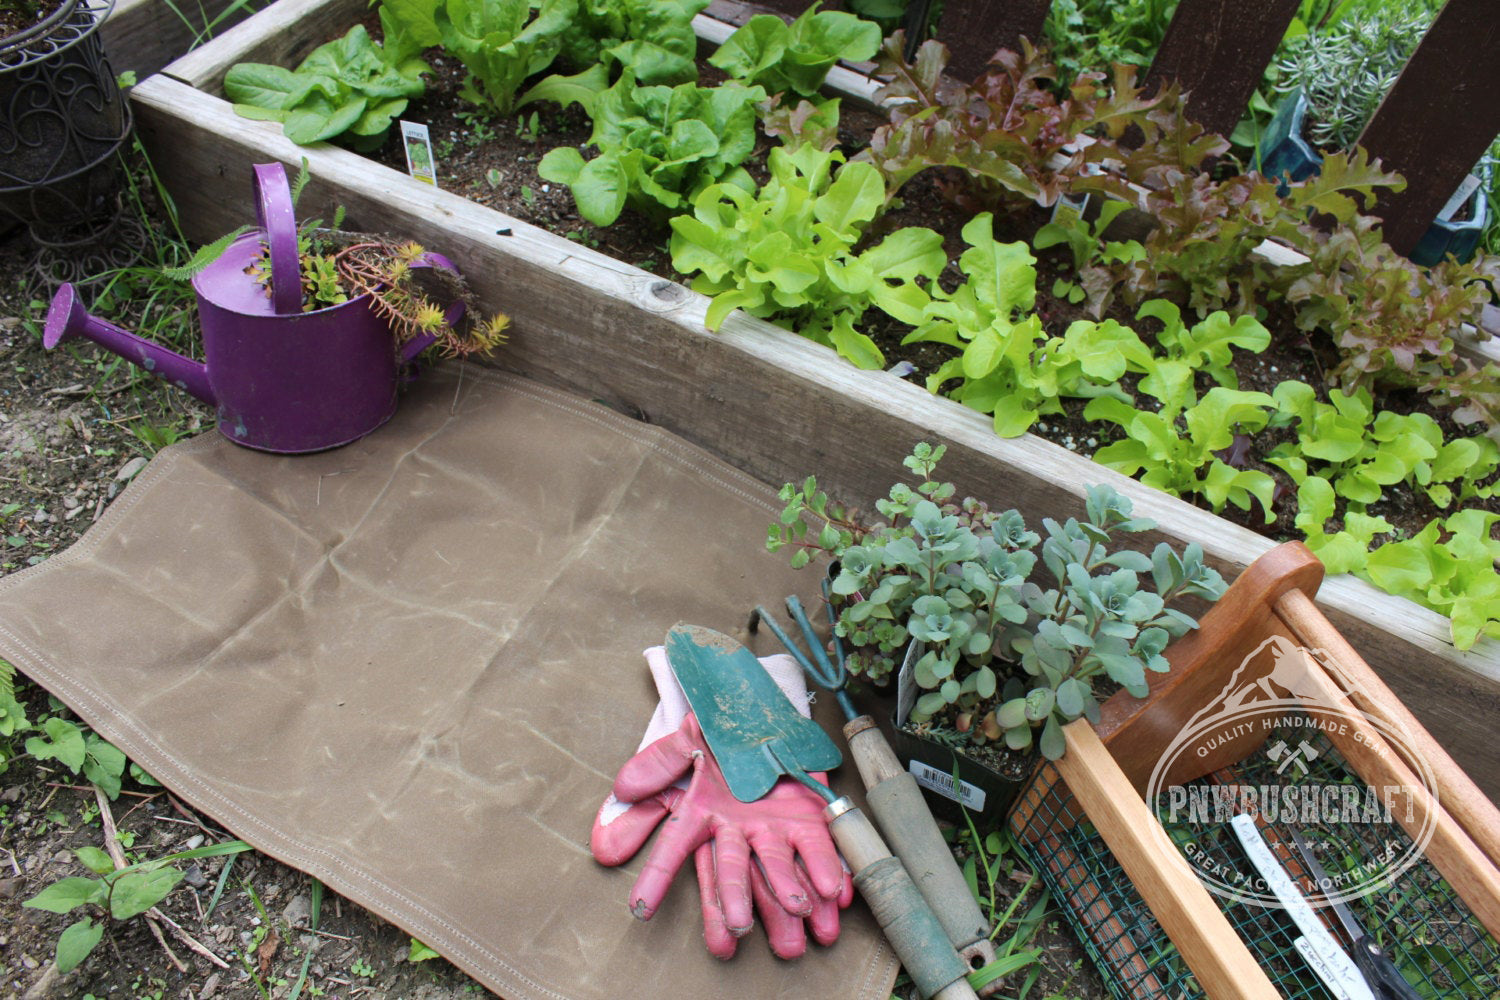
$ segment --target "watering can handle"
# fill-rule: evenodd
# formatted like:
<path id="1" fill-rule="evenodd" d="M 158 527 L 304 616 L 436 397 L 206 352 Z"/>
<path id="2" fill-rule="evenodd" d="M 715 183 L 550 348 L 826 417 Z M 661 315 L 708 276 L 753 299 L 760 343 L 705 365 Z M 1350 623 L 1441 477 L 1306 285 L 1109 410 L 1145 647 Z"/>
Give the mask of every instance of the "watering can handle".
<path id="1" fill-rule="evenodd" d="M 401 348 L 400 360 L 403 365 L 408 365 L 414 362 L 419 354 L 437 339 L 437 334 L 425 333 L 406 342 Z M 439 253 L 429 251 L 416 258 L 413 262 L 412 267 L 436 267 L 458 274 L 458 269 L 447 257 Z M 444 314 L 444 322 L 449 327 L 455 326 L 466 313 L 466 305 L 462 299 L 458 299 L 449 305 Z"/>
<path id="2" fill-rule="evenodd" d="M 277 162 L 253 165 L 253 176 L 257 219 L 263 232 L 270 256 L 272 301 L 274 312 L 279 315 L 299 314 L 302 307 L 301 281 L 296 222 L 290 187 L 283 165 Z"/>

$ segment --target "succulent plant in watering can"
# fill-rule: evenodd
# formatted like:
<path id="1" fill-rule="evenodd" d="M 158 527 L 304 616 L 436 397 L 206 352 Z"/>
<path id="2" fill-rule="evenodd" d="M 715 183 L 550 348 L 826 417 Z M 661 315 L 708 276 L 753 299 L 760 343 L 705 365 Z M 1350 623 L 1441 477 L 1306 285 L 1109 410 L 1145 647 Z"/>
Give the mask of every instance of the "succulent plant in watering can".
<path id="1" fill-rule="evenodd" d="M 820 552 L 836 560 L 831 586 L 837 617 L 835 630 L 850 649 L 849 670 L 879 683 L 898 667 L 910 641 L 919 643 L 912 670 L 921 693 L 910 716 L 913 723 L 940 723 L 979 743 L 1001 741 L 1019 751 L 1038 743 L 1043 755 L 1054 760 L 1063 753 L 1062 724 L 1082 716 L 1099 717 L 1093 682 L 1102 674 L 1138 698 L 1147 694 L 1147 673 L 1167 671 L 1167 643 L 1197 626 L 1194 619 L 1170 603 L 1185 595 L 1215 601 L 1225 585 L 1194 544 L 1179 553 L 1163 541 L 1149 555 L 1130 549 L 1110 550 L 1116 536 L 1152 530 L 1154 522 L 1132 516 L 1130 500 L 1104 484 L 1087 488 L 1085 520 L 1042 520 L 1045 538 L 1028 529 L 1018 511 L 994 512 L 972 497 L 956 503 L 954 484 L 935 481 L 932 474 L 945 449 L 920 443 L 904 464 L 921 479 L 915 486 L 898 482 L 876 506 L 884 522 L 868 527 L 853 522 L 818 489 L 814 478 L 781 490 L 786 507 L 767 541 L 771 550 L 792 546 L 794 565 L 805 565 Z"/>
<path id="2" fill-rule="evenodd" d="M 345 445 L 377 429 L 395 413 L 400 385 L 410 377 L 408 367 L 427 346 L 438 342 L 452 354 L 464 346 L 447 334 L 468 309 L 465 290 L 450 261 L 414 245 L 362 240 L 333 257 L 310 253 L 294 218 L 292 194 L 281 163 L 256 165 L 254 173 L 258 228 L 228 238 L 193 280 L 203 332 L 205 362 L 191 360 L 87 313 L 71 284 L 59 288 L 49 308 L 43 343 L 49 349 L 75 337 L 86 337 L 216 407 L 220 432 L 239 445 L 263 451 L 298 454 Z M 446 309 L 407 293 L 402 279 L 419 267 L 449 274 L 456 301 Z M 501 340 L 505 316 L 472 324 L 470 343 L 487 350 Z M 335 294 L 330 286 L 342 274 L 350 279 L 354 294 Z M 371 260 L 370 253 L 385 255 L 384 262 Z"/>

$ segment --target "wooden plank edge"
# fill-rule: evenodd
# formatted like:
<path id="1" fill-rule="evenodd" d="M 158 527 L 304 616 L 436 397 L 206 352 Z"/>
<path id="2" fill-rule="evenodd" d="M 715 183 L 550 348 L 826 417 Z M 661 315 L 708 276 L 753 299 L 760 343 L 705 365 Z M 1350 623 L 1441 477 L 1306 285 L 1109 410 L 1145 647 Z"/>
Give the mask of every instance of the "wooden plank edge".
<path id="1" fill-rule="evenodd" d="M 224 73 L 236 63 L 250 61 L 268 61 L 261 53 L 269 46 L 287 38 L 297 38 L 311 48 L 324 39 L 308 37 L 307 22 L 334 23 L 347 17 L 351 22 L 363 12 L 365 5 L 361 0 L 278 0 L 273 4 L 227 31 L 209 43 L 172 62 L 162 71 L 165 75 L 208 93 L 218 93 Z"/>
<path id="2" fill-rule="evenodd" d="M 184 8 L 176 8 L 165 0 L 120 0 L 100 27 L 100 36 L 114 72 L 134 71 L 140 79 L 153 74 L 188 50 L 201 33 L 230 6 L 230 0 L 205 0 Z M 242 12 L 235 20 L 246 19 Z"/>
<path id="3" fill-rule="evenodd" d="M 1307 688 L 1297 690 L 1309 715 L 1325 717 L 1329 724 L 1321 727 L 1352 769 L 1378 794 L 1399 824 L 1416 843 L 1428 838 L 1423 852 L 1490 933 L 1500 939 L 1500 873 L 1482 850 L 1374 726 L 1362 715 L 1318 662 L 1304 652 L 1298 657 Z"/>
<path id="4" fill-rule="evenodd" d="M 1432 773 L 1443 809 L 1454 817 L 1494 864 L 1500 865 L 1500 811 L 1477 787 L 1440 744 L 1318 610 L 1310 597 L 1300 590 L 1290 590 L 1275 601 L 1275 613 L 1308 649 L 1320 651 L 1334 666 L 1328 672 L 1341 689 L 1361 710 L 1403 735 L 1403 746 L 1419 759 L 1406 761 L 1410 765 L 1423 764 Z"/>
<path id="5" fill-rule="evenodd" d="M 1032 436 L 1008 440 L 995 437 L 987 418 L 886 374 L 862 372 L 835 361 L 830 351 L 784 330 L 736 313 L 716 337 L 701 327 L 708 300 L 655 276 L 335 148 L 293 146 L 274 124 L 238 119 L 223 102 L 161 76 L 137 89 L 146 134 L 160 127 L 197 129 L 217 120 L 208 155 L 311 162 L 315 183 L 337 186 L 340 200 L 370 204 L 411 234 L 455 258 L 490 303 L 515 312 L 518 330 L 505 362 L 540 378 L 638 409 L 770 483 L 798 479 L 812 471 L 847 496 L 877 496 L 899 472 L 899 455 L 879 466 L 808 434 L 817 421 L 782 428 L 779 449 L 743 432 L 758 419 L 774 430 L 776 413 L 750 416 L 715 441 L 684 415 L 698 405 L 708 419 L 721 419 L 712 408 L 732 393 L 759 392 L 904 428 L 908 446 L 920 438 L 946 440 L 952 448 L 947 472 L 967 490 L 1004 499 L 1027 490 L 1047 500 L 1033 506 L 1058 517 L 1081 511 L 1084 483 L 1106 481 L 1133 498 L 1137 513 L 1173 527 L 1154 536 L 1172 541 L 1197 540 L 1220 568 L 1237 573 L 1275 543 Z M 1488 741 L 1472 736 L 1474 699 L 1500 700 L 1500 644 L 1488 641 L 1464 654 L 1447 643 L 1447 619 L 1404 600 L 1382 594 L 1361 581 L 1345 578 L 1324 584 L 1325 612 L 1389 677 L 1425 660 L 1422 673 L 1392 687 L 1425 715 L 1431 728 L 1465 741 L 1463 759 L 1489 764 L 1498 760 Z M 726 371 L 752 364 L 775 375 L 775 384 L 719 388 L 696 381 L 658 398 L 620 386 L 617 362 L 595 356 L 614 347 L 596 333 L 561 333 L 581 343 L 559 353 L 557 318 L 530 294 L 519 299 L 497 286 L 501 278 L 544 287 L 566 279 L 571 308 L 583 310 L 593 323 L 606 313 L 631 314 L 631 324 L 671 338 L 631 363 L 655 367 L 668 381 L 690 377 L 664 367 L 674 353 L 691 364 L 714 352 Z M 205 211 L 219 213 L 208 228 L 223 230 L 245 221 L 246 206 L 218 204 L 204 191 Z M 1433 688 L 1431 678 L 1445 671 L 1461 695 Z M 527 332 L 525 322 L 547 327 L 546 331 Z"/>
<path id="6" fill-rule="evenodd" d="M 1276 998 L 1281 997 L 1244 943 L 1086 720 L 1079 719 L 1063 727 L 1067 748 L 1056 766 L 1075 797 L 1209 997 L 1220 998 Z"/>

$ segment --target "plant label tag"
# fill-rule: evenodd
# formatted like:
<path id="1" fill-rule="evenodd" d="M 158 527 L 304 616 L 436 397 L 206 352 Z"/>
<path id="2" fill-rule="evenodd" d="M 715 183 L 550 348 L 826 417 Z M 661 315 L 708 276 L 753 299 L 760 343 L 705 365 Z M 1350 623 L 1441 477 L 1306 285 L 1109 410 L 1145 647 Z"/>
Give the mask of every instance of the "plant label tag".
<path id="1" fill-rule="evenodd" d="M 428 125 L 399 120 L 409 175 L 419 181 L 438 187 Z"/>
<path id="2" fill-rule="evenodd" d="M 1446 222 L 1452 219 L 1480 186 L 1480 179 L 1472 173 L 1465 177 L 1456 190 L 1436 216 L 1437 221 Z"/>
<path id="3" fill-rule="evenodd" d="M 895 719 L 898 725 L 904 725 L 909 719 L 919 694 L 917 683 L 914 674 L 915 665 L 925 652 L 925 643 L 918 641 L 911 641 L 908 645 L 902 664 L 897 673 L 897 699 Z"/>
<path id="4" fill-rule="evenodd" d="M 1061 195 L 1055 204 L 1050 219 L 1051 223 L 1059 224 L 1065 227 L 1074 227 L 1083 218 L 1088 206 L 1090 196 L 1072 197 L 1065 195 Z"/>
<path id="5" fill-rule="evenodd" d="M 983 789 L 920 761 L 912 760 L 908 768 L 918 784 L 958 803 L 972 811 L 983 811 L 987 795 Z"/>

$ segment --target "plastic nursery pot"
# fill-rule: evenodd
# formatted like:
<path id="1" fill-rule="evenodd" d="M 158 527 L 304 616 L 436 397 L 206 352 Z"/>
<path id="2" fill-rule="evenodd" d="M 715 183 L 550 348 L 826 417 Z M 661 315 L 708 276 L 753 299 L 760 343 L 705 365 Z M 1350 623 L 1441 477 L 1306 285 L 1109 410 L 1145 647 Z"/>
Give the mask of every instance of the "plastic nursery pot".
<path id="1" fill-rule="evenodd" d="M 60 240 L 114 213 L 115 153 L 131 130 L 131 115 L 101 46 L 97 29 L 113 6 L 113 0 L 68 0 L 36 25 L 0 40 L 0 211 L 26 223 L 38 240 Z"/>
<path id="2" fill-rule="evenodd" d="M 54 296 L 48 315 L 43 344 L 48 348 L 83 335 L 217 408 L 219 432 L 241 446 L 276 453 L 316 452 L 347 444 L 377 429 L 393 415 L 405 367 L 436 338 L 429 333 L 398 346 L 389 322 L 375 311 L 368 292 L 334 306 L 303 313 L 296 226 L 285 169 L 278 163 L 255 166 L 256 210 L 261 227 L 242 236 L 193 280 L 203 330 L 205 363 L 198 363 L 87 314 L 71 285 L 63 285 Z M 246 270 L 265 253 L 271 258 L 271 292 Z M 453 267 L 446 258 L 428 253 L 413 266 Z M 446 319 L 456 321 L 463 306 L 455 302 Z"/>
<path id="3" fill-rule="evenodd" d="M 1422 266 L 1432 266 L 1451 254 L 1461 262 L 1470 260 L 1489 221 L 1489 205 L 1485 193 L 1489 179 L 1487 170 L 1481 176 L 1467 180 L 1434 221 L 1408 257 L 1411 261 Z M 1257 156 L 1263 176 L 1279 178 L 1282 194 L 1288 183 L 1304 180 L 1320 172 L 1323 156 L 1304 139 L 1304 124 L 1309 105 L 1305 96 L 1299 88 L 1285 95 L 1257 148 Z"/>
<path id="4" fill-rule="evenodd" d="M 965 810 L 978 826 L 994 825 L 1004 816 L 1035 769 L 1039 758 L 1035 749 L 1023 752 L 1010 751 L 1003 743 L 971 748 L 956 747 L 915 730 L 909 723 L 909 715 L 918 693 L 913 675 L 914 665 L 926 649 L 920 642 L 909 644 L 897 680 L 897 698 L 891 721 L 893 727 L 892 746 L 899 759 L 923 789 L 934 816 L 963 825 Z"/>

